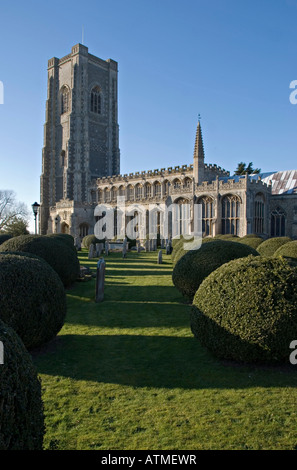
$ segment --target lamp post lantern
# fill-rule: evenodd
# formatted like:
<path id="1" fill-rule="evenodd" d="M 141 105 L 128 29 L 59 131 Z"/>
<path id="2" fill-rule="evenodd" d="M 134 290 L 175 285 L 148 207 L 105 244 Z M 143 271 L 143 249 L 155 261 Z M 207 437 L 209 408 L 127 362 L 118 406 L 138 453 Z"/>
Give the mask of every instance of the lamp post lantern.
<path id="1" fill-rule="evenodd" d="M 36 201 L 33 205 L 32 203 L 32 207 L 35 220 L 35 234 L 37 234 L 37 216 L 39 209 L 40 206 Z"/>

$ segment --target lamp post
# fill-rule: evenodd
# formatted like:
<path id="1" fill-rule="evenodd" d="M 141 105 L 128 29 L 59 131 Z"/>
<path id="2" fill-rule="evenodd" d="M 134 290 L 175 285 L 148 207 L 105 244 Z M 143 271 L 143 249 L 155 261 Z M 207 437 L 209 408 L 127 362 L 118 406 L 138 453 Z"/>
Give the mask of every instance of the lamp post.
<path id="1" fill-rule="evenodd" d="M 32 203 L 32 207 L 35 220 L 35 234 L 37 234 L 37 216 L 39 209 L 40 206 L 36 201 L 33 205 Z"/>

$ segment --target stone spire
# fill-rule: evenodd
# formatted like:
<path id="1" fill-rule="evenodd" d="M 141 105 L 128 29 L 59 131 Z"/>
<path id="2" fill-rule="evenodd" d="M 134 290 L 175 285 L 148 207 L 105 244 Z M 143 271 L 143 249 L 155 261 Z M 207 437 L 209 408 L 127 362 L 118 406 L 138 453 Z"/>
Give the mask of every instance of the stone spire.
<path id="1" fill-rule="evenodd" d="M 205 159 L 203 141 L 200 120 L 200 115 L 199 118 L 197 126 L 195 143 L 193 159 L 194 159 L 194 179 L 196 184 L 201 184 L 204 180 L 204 157 Z"/>

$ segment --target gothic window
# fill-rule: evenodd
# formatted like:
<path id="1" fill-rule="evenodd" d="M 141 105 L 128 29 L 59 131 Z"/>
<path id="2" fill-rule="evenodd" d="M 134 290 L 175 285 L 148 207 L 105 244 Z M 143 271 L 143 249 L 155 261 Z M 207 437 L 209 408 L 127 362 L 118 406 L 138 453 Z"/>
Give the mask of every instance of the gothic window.
<path id="1" fill-rule="evenodd" d="M 181 183 L 179 179 L 175 179 L 173 182 L 174 189 L 179 190 L 180 190 L 181 186 Z"/>
<path id="2" fill-rule="evenodd" d="M 69 110 L 69 91 L 68 87 L 64 86 L 63 87 L 61 91 L 61 114 L 67 113 Z"/>
<path id="3" fill-rule="evenodd" d="M 285 230 L 286 218 L 285 213 L 280 207 L 277 208 L 271 212 L 271 237 L 278 237 L 285 236 Z"/>
<path id="4" fill-rule="evenodd" d="M 90 106 L 91 112 L 92 112 L 96 114 L 101 114 L 101 90 L 99 86 L 95 86 L 91 91 L 91 101 Z"/>
<path id="5" fill-rule="evenodd" d="M 107 188 L 105 191 L 105 202 L 110 202 L 111 194 L 110 189 Z"/>
<path id="6" fill-rule="evenodd" d="M 184 183 L 184 187 L 185 189 L 189 189 L 191 186 L 192 182 L 191 178 L 185 178 Z"/>
<path id="7" fill-rule="evenodd" d="M 202 204 L 202 231 L 203 237 L 210 236 L 212 236 L 213 232 L 214 214 L 213 203 L 213 199 L 210 197 L 206 196 L 199 199 L 198 204 Z"/>
<path id="8" fill-rule="evenodd" d="M 116 200 L 117 194 L 117 189 L 116 187 L 112 187 L 111 190 L 111 200 L 114 201 Z"/>
<path id="9" fill-rule="evenodd" d="M 239 235 L 240 221 L 240 208 L 241 202 L 239 197 L 235 195 L 228 195 L 223 197 L 222 202 L 222 234 L 230 234 Z"/>
<path id="10" fill-rule="evenodd" d="M 88 235 L 88 233 L 89 227 L 87 223 L 82 223 L 81 225 L 80 223 L 79 229 L 80 237 L 82 238 Z"/>
<path id="11" fill-rule="evenodd" d="M 261 194 L 257 194 L 255 199 L 254 208 L 254 233 L 260 234 L 264 233 L 264 206 L 265 208 L 264 196 Z"/>
<path id="12" fill-rule="evenodd" d="M 134 187 L 132 185 L 128 185 L 127 190 L 127 199 L 129 200 L 133 200 L 134 198 Z"/>
<path id="13" fill-rule="evenodd" d="M 125 196 L 125 187 L 124 186 L 120 186 L 119 189 L 119 196 Z"/>
<path id="14" fill-rule="evenodd" d="M 142 197 L 142 186 L 139 184 L 137 184 L 136 187 L 136 197 L 137 199 L 141 199 Z"/>
<path id="15" fill-rule="evenodd" d="M 158 181 L 157 184 L 156 182 L 154 186 L 155 190 L 155 196 L 157 197 L 161 197 L 161 185 Z"/>
<path id="16" fill-rule="evenodd" d="M 164 195 L 168 195 L 169 193 L 169 182 L 167 179 L 165 182 L 164 180 L 163 187 L 163 193 Z"/>
<path id="17" fill-rule="evenodd" d="M 152 195 L 152 188 L 150 184 L 147 184 L 145 188 L 145 193 L 147 198 L 151 197 Z"/>

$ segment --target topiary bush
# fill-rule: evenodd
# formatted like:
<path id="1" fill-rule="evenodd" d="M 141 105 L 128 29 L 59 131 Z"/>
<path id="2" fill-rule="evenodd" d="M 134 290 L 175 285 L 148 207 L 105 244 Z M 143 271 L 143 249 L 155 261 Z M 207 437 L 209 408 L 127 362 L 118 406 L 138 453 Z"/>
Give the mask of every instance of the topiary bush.
<path id="1" fill-rule="evenodd" d="M 36 255 L 44 259 L 55 270 L 62 280 L 64 287 L 69 287 L 79 278 L 80 266 L 76 251 L 71 248 L 64 242 L 63 242 L 56 237 L 52 237 L 37 235 L 22 235 L 8 240 L 1 245 L 1 252 L 28 252 Z"/>
<path id="2" fill-rule="evenodd" d="M 68 246 L 73 249 L 76 250 L 75 246 L 74 245 L 74 238 L 72 235 L 68 234 L 59 233 L 53 233 L 55 234 L 50 234 L 46 235 L 49 237 L 53 237 L 53 238 L 65 243 Z"/>
<path id="3" fill-rule="evenodd" d="M 85 236 L 82 240 L 82 248 L 85 248 L 89 250 L 91 244 L 101 243 L 105 243 L 105 239 L 99 239 L 93 234 L 92 234 Z"/>
<path id="4" fill-rule="evenodd" d="M 251 237 L 247 235 L 246 237 L 238 238 L 236 241 L 239 243 L 241 243 L 251 247 L 255 249 L 255 250 L 257 249 L 259 245 L 263 243 L 263 238 L 259 237 Z"/>
<path id="5" fill-rule="evenodd" d="M 0 246 L 3 243 L 7 240 L 12 238 L 12 235 L 8 234 L 0 234 Z"/>
<path id="6" fill-rule="evenodd" d="M 43 405 L 41 395 L 41 384 L 36 371 L 33 365 L 32 358 L 26 350 L 21 340 L 12 328 L 10 328 L 0 320 L 0 341 L 2 342 L 4 351 L 4 364 L 0 364 L 0 436 L 0 450 L 42 450 L 44 431 L 44 420 Z"/>
<path id="7" fill-rule="evenodd" d="M 275 257 L 282 256 L 286 258 L 290 259 L 296 262 L 297 262 L 297 240 L 293 240 L 295 241 L 291 241 L 281 246 L 274 254 Z"/>
<path id="8" fill-rule="evenodd" d="M 261 256 L 265 256 L 268 257 L 273 256 L 276 251 L 282 246 L 292 240 L 288 237 L 274 237 L 276 238 L 271 238 L 264 241 L 258 246 L 257 250 Z"/>
<path id="9" fill-rule="evenodd" d="M 214 239 L 219 239 L 226 240 L 232 239 L 236 239 L 240 238 L 236 235 L 232 234 L 219 234 L 215 236 Z"/>
<path id="10" fill-rule="evenodd" d="M 52 339 L 59 332 L 63 325 L 66 314 L 66 294 L 62 283 L 56 272 L 42 259 L 30 254 L 10 253 L 0 253 L 0 319 L 15 330 L 28 350 L 42 345 Z"/>
<path id="11" fill-rule="evenodd" d="M 219 358 L 249 363 L 260 362 L 288 362 L 290 353 L 289 344 L 297 338 L 297 269 L 292 267 L 285 259 L 266 258 L 250 256 L 244 259 L 234 260 L 220 267 L 206 278 L 200 286 L 194 298 L 191 315 L 191 326 L 193 334 L 198 338 L 200 342 Z"/>
<path id="12" fill-rule="evenodd" d="M 216 241 L 203 244 L 200 249 L 191 251 L 183 255 L 177 262 L 173 270 L 172 279 L 175 286 L 183 295 L 193 300 L 193 298 L 199 286 L 208 275 L 222 265 L 234 259 L 241 258 L 251 255 L 258 256 L 258 252 L 252 248 L 246 245 L 231 241 L 216 240 Z"/>

